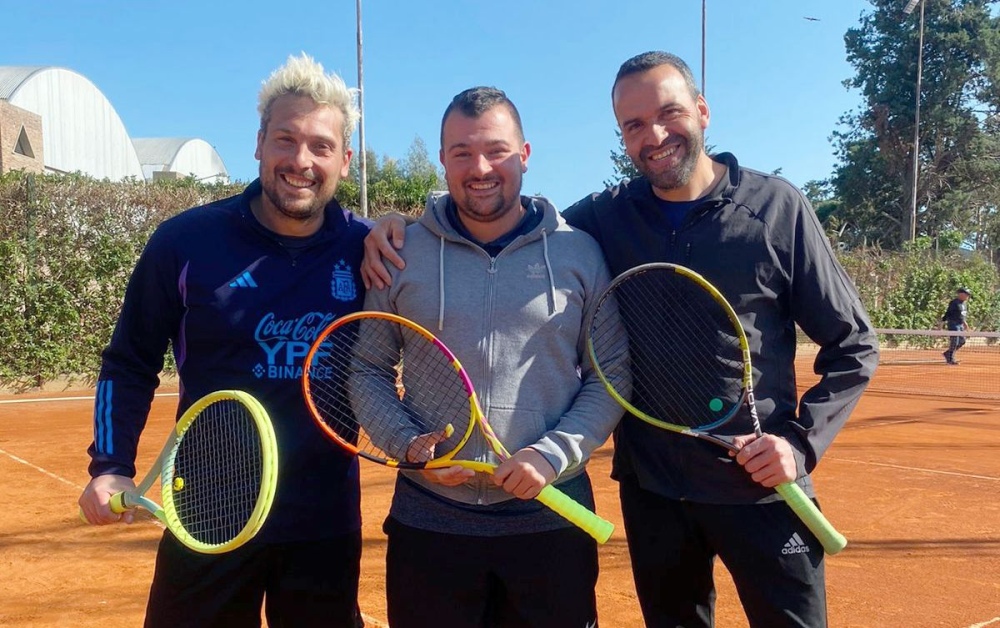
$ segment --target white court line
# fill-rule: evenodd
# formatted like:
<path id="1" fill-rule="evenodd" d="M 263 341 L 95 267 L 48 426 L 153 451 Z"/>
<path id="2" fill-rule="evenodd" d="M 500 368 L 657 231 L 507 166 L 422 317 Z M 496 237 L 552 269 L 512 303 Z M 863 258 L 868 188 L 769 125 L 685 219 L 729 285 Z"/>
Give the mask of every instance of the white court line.
<path id="1" fill-rule="evenodd" d="M 10 404 L 31 403 L 50 402 L 73 401 L 94 401 L 94 395 L 88 396 L 60 397 L 35 398 L 27 399 L 16 399 L 0 400 L 0 404 Z M 179 393 L 156 393 L 153 397 L 176 397 Z"/>
<path id="2" fill-rule="evenodd" d="M 85 488 L 69 480 L 44 469 L 6 451 L 0 448 L 0 454 L 6 455 L 13 460 L 31 468 L 58 481 L 68 485 L 80 491 L 81 491 Z"/>
<path id="3" fill-rule="evenodd" d="M 900 465 L 867 461 L 847 459 L 833 456 L 826 456 L 824 460 L 834 460 L 842 462 L 875 466 L 922 472 L 933 474 L 956 476 L 960 477 L 996 481 L 1000 481 L 1000 477 L 979 475 L 967 473 L 947 471 Z"/>
<path id="4" fill-rule="evenodd" d="M 982 628 L 996 623 L 1000 623 L 1000 617 L 996 617 L 991 619 L 984 622 L 973 624 L 967 628 Z"/>

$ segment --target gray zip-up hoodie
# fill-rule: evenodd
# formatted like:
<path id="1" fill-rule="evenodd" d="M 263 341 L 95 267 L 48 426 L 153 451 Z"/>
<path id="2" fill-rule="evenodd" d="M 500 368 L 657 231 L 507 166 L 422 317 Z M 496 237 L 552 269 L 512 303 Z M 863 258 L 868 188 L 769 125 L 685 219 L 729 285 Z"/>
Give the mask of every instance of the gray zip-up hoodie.
<path id="1" fill-rule="evenodd" d="M 433 332 L 454 352 L 470 376 L 483 409 L 496 434 L 512 453 L 527 446 L 539 451 L 558 473 L 557 484 L 581 474 L 591 452 L 607 440 L 623 411 L 608 394 L 586 357 L 585 322 L 610 278 L 598 244 L 589 235 L 568 226 L 551 204 L 542 197 L 522 197 L 522 206 L 531 203 L 544 212 L 541 222 L 528 234 L 519 236 L 493 259 L 476 244 L 459 235 L 445 215 L 449 194 L 432 192 L 421 220 L 406 229 L 406 246 L 400 253 L 406 262 L 405 270 L 390 268 L 393 275 L 390 289 L 369 291 L 364 308 L 392 312 L 413 320 Z M 479 474 L 474 481 L 452 488 L 429 483 L 417 472 L 403 472 L 412 481 L 437 494 L 460 503 L 486 505 L 507 501 L 513 497 Z M 463 459 L 498 462 L 477 432 L 455 457 Z"/>

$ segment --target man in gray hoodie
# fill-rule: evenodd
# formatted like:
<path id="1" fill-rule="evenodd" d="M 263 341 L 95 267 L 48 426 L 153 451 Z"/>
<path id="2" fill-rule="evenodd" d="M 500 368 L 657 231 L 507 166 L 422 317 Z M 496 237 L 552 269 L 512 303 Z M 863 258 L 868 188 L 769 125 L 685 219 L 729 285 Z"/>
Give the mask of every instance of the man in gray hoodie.
<path id="1" fill-rule="evenodd" d="M 500 89 L 479 87 L 458 93 L 443 115 L 440 153 L 449 192 L 431 194 L 422 218 L 407 227 L 403 270 L 393 268 L 390 288 L 368 292 L 365 307 L 402 315 L 431 330 L 456 354 L 472 379 L 490 424 L 513 455 L 490 476 L 459 467 L 399 473 L 385 530 L 388 536 L 387 567 L 388 622 L 395 628 L 426 625 L 428 619 L 448 627 L 525 625 L 576 628 L 596 625 L 597 550 L 595 540 L 532 498 L 550 482 L 586 507 L 594 509 L 592 485 L 584 467 L 592 451 L 606 441 L 622 414 L 585 357 L 585 321 L 610 278 L 600 248 L 588 234 L 569 228 L 546 198 L 519 195 L 530 152 L 516 107 Z M 498 463 L 483 439 L 472 438 L 456 457 Z M 426 459 L 438 435 L 416 438 L 407 455 L 412 460 Z"/>

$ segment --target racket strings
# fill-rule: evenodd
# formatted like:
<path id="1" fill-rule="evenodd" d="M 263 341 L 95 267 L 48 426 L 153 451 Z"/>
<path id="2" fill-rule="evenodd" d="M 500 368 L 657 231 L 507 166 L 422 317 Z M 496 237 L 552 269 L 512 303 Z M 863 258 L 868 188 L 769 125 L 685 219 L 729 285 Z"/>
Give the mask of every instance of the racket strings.
<path id="1" fill-rule="evenodd" d="M 406 462 L 407 451 L 416 436 L 445 430 L 449 424 L 454 433 L 434 447 L 434 457 L 440 457 L 461 445 L 470 423 L 469 392 L 452 359 L 437 344 L 414 329 L 391 320 L 373 317 L 358 319 L 335 327 L 325 338 L 309 364 L 308 393 L 318 416 L 337 437 L 353 445 L 361 455 L 381 461 Z"/>
<path id="2" fill-rule="evenodd" d="M 224 544 L 236 538 L 251 521 L 262 491 L 264 454 L 260 435 L 253 417 L 243 404 L 235 400 L 219 400 L 207 406 L 190 425 L 181 437 L 173 462 L 170 485 L 174 507 L 182 527 L 197 541 L 212 545 Z"/>
<path id="3" fill-rule="evenodd" d="M 600 304 L 591 329 L 591 339 L 595 360 L 610 386 L 641 412 L 657 420 L 694 429 L 706 429 L 724 423 L 735 414 L 743 398 L 743 360 L 739 337 L 725 308 L 716 301 L 712 294 L 691 279 L 670 270 L 658 269 L 635 273 L 620 281 Z"/>

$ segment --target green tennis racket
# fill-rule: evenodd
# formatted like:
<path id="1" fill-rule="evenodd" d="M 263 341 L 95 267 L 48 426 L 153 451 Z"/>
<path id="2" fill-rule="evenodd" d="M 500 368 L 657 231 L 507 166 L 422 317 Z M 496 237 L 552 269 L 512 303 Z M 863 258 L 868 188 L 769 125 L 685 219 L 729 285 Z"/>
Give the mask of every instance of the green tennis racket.
<path id="1" fill-rule="evenodd" d="M 738 451 L 730 437 L 714 431 L 739 416 L 748 416 L 754 433 L 760 437 L 762 433 L 753 393 L 751 356 L 746 334 L 733 308 L 713 285 L 693 270 L 669 263 L 654 263 L 636 267 L 615 278 L 599 301 L 588 332 L 588 349 L 594 366 L 612 396 L 633 415 L 654 426 L 713 442 L 734 452 Z M 847 542 L 796 483 L 788 481 L 775 489 L 831 555 L 845 548 Z M 738 412 L 745 406 L 748 412 Z"/>
<path id="2" fill-rule="evenodd" d="M 149 511 L 185 546 L 200 553 L 217 554 L 233 550 L 249 541 L 261 528 L 271 508 L 277 481 L 278 455 L 274 431 L 266 411 L 254 397 L 241 391 L 218 391 L 199 399 L 180 417 L 152 467 L 135 489 L 112 495 L 110 509 L 118 514 L 137 507 Z M 159 479 L 162 506 L 145 495 Z"/>

